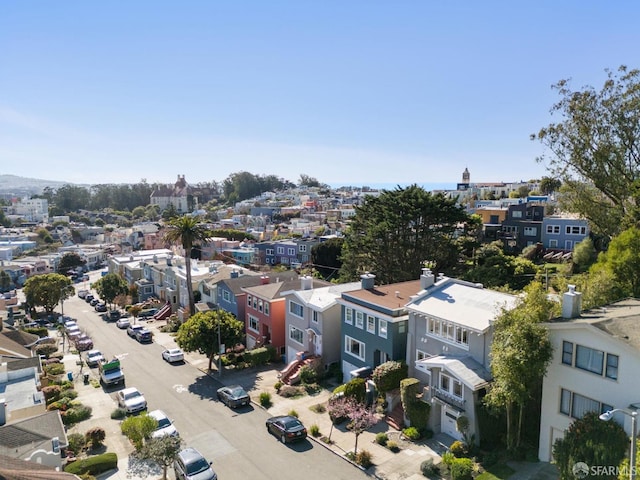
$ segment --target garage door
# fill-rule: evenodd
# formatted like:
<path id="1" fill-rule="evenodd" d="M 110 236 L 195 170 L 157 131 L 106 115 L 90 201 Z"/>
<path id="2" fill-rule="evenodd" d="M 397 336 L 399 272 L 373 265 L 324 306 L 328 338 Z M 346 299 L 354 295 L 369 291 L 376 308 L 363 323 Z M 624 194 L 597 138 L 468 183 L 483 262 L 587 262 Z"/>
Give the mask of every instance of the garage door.
<path id="1" fill-rule="evenodd" d="M 358 367 L 345 361 L 342 362 L 343 382 L 347 382 L 351 380 L 352 378 L 350 374 L 350 372 L 357 369 Z"/>
<path id="2" fill-rule="evenodd" d="M 446 434 L 457 440 L 461 440 L 461 434 L 457 430 L 457 416 L 450 412 L 445 408 L 443 407 L 442 411 L 441 426 L 441 432 Z"/>

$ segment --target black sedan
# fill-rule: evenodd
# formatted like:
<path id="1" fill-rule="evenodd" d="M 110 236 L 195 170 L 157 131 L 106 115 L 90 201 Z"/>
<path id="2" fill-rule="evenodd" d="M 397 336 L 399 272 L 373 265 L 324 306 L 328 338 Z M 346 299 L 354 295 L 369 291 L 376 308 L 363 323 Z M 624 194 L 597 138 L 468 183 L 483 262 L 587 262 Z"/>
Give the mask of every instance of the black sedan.
<path id="1" fill-rule="evenodd" d="M 235 385 L 231 386 L 226 386 L 221 388 L 217 390 L 217 398 L 231 408 L 236 408 L 240 406 L 248 405 L 250 401 L 250 398 L 246 391 L 239 385 Z"/>
<path id="2" fill-rule="evenodd" d="M 307 435 L 307 431 L 306 429 L 299 419 L 293 416 L 285 415 L 287 416 L 277 416 L 269 418 L 266 422 L 266 426 L 269 433 L 276 435 L 282 443 L 286 443 L 305 439 Z"/>

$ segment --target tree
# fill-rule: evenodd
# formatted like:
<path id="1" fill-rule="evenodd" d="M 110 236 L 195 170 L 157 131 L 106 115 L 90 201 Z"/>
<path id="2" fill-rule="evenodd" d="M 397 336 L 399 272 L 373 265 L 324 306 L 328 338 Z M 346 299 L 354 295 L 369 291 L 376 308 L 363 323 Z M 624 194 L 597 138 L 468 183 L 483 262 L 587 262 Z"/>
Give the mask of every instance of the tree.
<path id="1" fill-rule="evenodd" d="M 4 292 L 8 291 L 13 283 L 13 282 L 10 275 L 4 270 L 0 270 L 0 292 Z"/>
<path id="2" fill-rule="evenodd" d="M 201 354 L 207 355 L 209 359 L 209 364 L 208 369 L 211 370 L 214 355 L 219 352 L 219 337 L 221 344 L 234 346 L 243 340 L 244 323 L 240 321 L 231 313 L 221 310 L 214 311 L 201 312 L 192 316 L 184 323 L 179 328 L 175 338 L 177 343 L 184 351 L 191 352 L 196 351 Z"/>
<path id="3" fill-rule="evenodd" d="M 595 263 L 598 255 L 593 242 L 588 236 L 586 238 L 573 247 L 572 262 L 574 266 L 574 272 L 578 273 L 586 271 Z"/>
<path id="4" fill-rule="evenodd" d="M 621 66 L 616 73 L 607 69 L 607 78 L 599 92 L 590 85 L 577 92 L 572 89 L 568 80 L 561 80 L 554 86 L 561 98 L 551 109 L 551 114 L 561 114 L 561 121 L 545 127 L 530 137 L 538 140 L 550 150 L 551 154 L 538 160 L 547 162 L 548 168 L 555 178 L 563 182 L 563 202 L 567 201 L 572 211 L 579 213 L 590 220 L 597 232 L 612 236 L 638 221 L 640 210 L 640 104 L 638 97 L 640 90 L 640 71 Z"/>
<path id="5" fill-rule="evenodd" d="M 540 181 L 540 189 L 541 193 L 545 195 L 549 195 L 559 190 L 562 184 L 560 180 L 551 177 L 545 176 Z"/>
<path id="6" fill-rule="evenodd" d="M 347 417 L 347 413 L 349 408 L 349 403 L 353 400 L 345 396 L 339 396 L 341 397 L 330 398 L 327 405 L 327 413 L 331 420 L 331 426 L 328 439 L 330 444 L 333 427 L 337 423 L 339 423 Z"/>
<path id="7" fill-rule="evenodd" d="M 138 452 L 142 450 L 145 440 L 150 438 L 152 433 L 157 429 L 158 423 L 154 418 L 149 416 L 146 412 L 140 415 L 127 417 L 121 424 L 121 431 L 132 443 Z"/>
<path id="8" fill-rule="evenodd" d="M 605 422 L 599 419 L 599 412 L 588 412 L 581 418 L 576 420 L 570 425 L 563 438 L 556 441 L 553 446 L 553 456 L 560 472 L 560 479 L 574 479 L 573 466 L 578 462 L 582 462 L 589 466 L 618 466 L 624 457 L 626 452 L 629 448 L 629 439 L 621 425 L 614 421 Z M 589 475 L 589 478 L 613 478 L 609 475 L 595 475 Z"/>
<path id="9" fill-rule="evenodd" d="M 520 446 L 524 413 L 527 402 L 534 398 L 534 393 L 545 374 L 553 352 L 547 329 L 540 323 L 549 320 L 557 310 L 557 306 L 548 299 L 544 287 L 537 281 L 526 287 L 526 295 L 520 298 L 514 308 L 508 309 L 503 307 L 495 322 L 494 336 L 490 351 L 491 369 L 494 379 L 488 394 L 485 398 L 488 404 L 505 410 L 507 423 L 507 448 L 511 450 Z M 516 408 L 518 417 L 514 418 Z"/>
<path id="10" fill-rule="evenodd" d="M 604 269 L 611 272 L 615 278 L 618 285 L 623 289 L 627 296 L 631 296 L 636 297 L 640 296 L 640 277 L 637 272 L 640 271 L 640 229 L 633 227 L 624 231 L 612 240 L 607 251 L 600 254 L 597 262 L 593 267 L 594 270 Z"/>
<path id="11" fill-rule="evenodd" d="M 167 480 L 167 469 L 173 463 L 181 449 L 182 439 L 178 436 L 163 435 L 159 437 L 151 438 L 147 441 L 136 455 L 136 458 L 152 460 L 163 468 L 163 473 L 162 480 Z"/>
<path id="12" fill-rule="evenodd" d="M 379 420 L 375 413 L 364 404 L 353 400 L 354 399 L 348 399 L 346 403 L 346 416 L 350 419 L 347 428 L 355 434 L 355 439 L 354 454 L 357 454 L 358 439 L 361 434 L 376 424 Z"/>
<path id="13" fill-rule="evenodd" d="M 27 303 L 32 307 L 42 306 L 48 314 L 52 313 L 57 304 L 71 297 L 74 292 L 72 281 L 65 276 L 55 273 L 50 274 L 36 275 L 28 279 L 25 283 L 23 291 L 25 295 Z"/>
<path id="14" fill-rule="evenodd" d="M 470 217 L 456 201 L 447 198 L 442 194 L 433 194 L 414 184 L 406 188 L 399 187 L 391 191 L 384 190 L 378 197 L 366 196 L 362 206 L 356 207 L 356 212 L 345 235 L 342 256 L 343 264 L 340 273 L 342 279 L 348 281 L 357 280 L 360 275 L 366 272 L 374 272 L 380 285 L 417 279 L 420 274 L 423 260 L 433 261 L 439 271 L 455 268 L 459 260 L 460 248 L 456 241 L 458 237 L 466 235 L 470 222 Z"/>
<path id="15" fill-rule="evenodd" d="M 70 252 L 64 254 L 60 260 L 58 267 L 58 272 L 64 275 L 70 270 L 74 270 L 78 267 L 83 267 L 86 263 L 80 256 L 80 255 L 74 252 Z"/>
<path id="16" fill-rule="evenodd" d="M 193 291 L 193 285 L 191 279 L 192 274 L 191 269 L 191 256 L 193 247 L 202 243 L 212 236 L 212 231 L 202 223 L 198 217 L 187 215 L 170 220 L 165 233 L 165 239 L 171 243 L 180 243 L 184 250 L 187 289 L 189 302 L 189 314 L 193 315 L 195 311 L 195 305 Z"/>
<path id="17" fill-rule="evenodd" d="M 478 248 L 474 260 L 476 265 L 462 274 L 463 279 L 473 282 L 481 283 L 486 287 L 495 287 L 508 286 L 515 290 L 519 290 L 523 288 L 533 280 L 538 271 L 538 267 L 531 261 L 525 258 L 506 255 L 502 249 L 502 242 L 496 241 Z"/>
<path id="18" fill-rule="evenodd" d="M 342 252 L 342 248 L 344 241 L 340 236 L 339 238 L 333 238 L 313 246 L 311 250 L 311 261 L 316 269 L 325 280 L 336 278 L 342 265 L 340 258 Z"/>
<path id="19" fill-rule="evenodd" d="M 126 295 L 129 290 L 128 282 L 118 275 L 119 274 L 111 273 L 100 278 L 93 286 L 100 297 L 107 303 L 111 305 L 113 304 L 115 298 L 121 295 Z"/>
<path id="20" fill-rule="evenodd" d="M 137 318 L 141 312 L 143 308 L 139 305 L 133 305 L 128 309 L 128 313 L 133 317 L 134 321 L 133 323 L 136 324 L 137 320 Z"/>

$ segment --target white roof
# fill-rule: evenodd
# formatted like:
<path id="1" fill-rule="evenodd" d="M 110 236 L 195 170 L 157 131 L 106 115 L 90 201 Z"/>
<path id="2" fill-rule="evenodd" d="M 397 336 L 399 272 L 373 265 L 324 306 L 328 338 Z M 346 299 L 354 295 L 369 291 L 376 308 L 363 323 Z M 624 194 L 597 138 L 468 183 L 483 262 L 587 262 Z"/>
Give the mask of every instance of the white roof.
<path id="1" fill-rule="evenodd" d="M 342 293 L 345 292 L 361 289 L 361 282 L 350 282 L 352 283 L 338 284 L 305 290 L 298 290 L 293 293 L 301 300 L 305 302 L 308 306 L 315 307 L 314 309 L 321 311 L 335 304 L 337 299 L 341 297 Z M 291 291 L 282 293 L 283 296 L 292 293 Z"/>
<path id="2" fill-rule="evenodd" d="M 513 308 L 517 300 L 517 296 L 482 288 L 483 286 L 445 277 L 427 290 L 419 293 L 414 300 L 407 305 L 407 311 L 418 314 L 448 320 L 478 332 L 484 332 L 489 328 L 490 324 L 500 312 L 502 307 Z"/>
<path id="3" fill-rule="evenodd" d="M 459 357 L 449 357 L 444 355 L 427 358 L 422 360 L 416 361 L 416 367 L 422 369 L 432 367 L 437 367 L 442 368 L 455 377 L 466 386 L 470 388 L 474 391 L 486 385 L 491 379 L 491 374 L 478 362 L 474 360 L 469 356 Z"/>

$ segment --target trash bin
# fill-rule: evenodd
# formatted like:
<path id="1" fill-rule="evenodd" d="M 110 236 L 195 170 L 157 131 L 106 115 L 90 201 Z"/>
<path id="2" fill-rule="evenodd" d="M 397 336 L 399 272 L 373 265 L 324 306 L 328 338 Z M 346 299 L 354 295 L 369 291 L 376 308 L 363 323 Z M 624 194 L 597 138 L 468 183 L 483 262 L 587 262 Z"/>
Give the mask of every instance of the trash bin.
<path id="1" fill-rule="evenodd" d="M 83 374 L 83 380 L 85 385 L 89 383 L 89 376 L 91 376 L 87 373 Z"/>
<path id="2" fill-rule="evenodd" d="M 67 372 L 67 378 L 69 381 L 73 381 L 73 373 L 71 372 Z"/>

